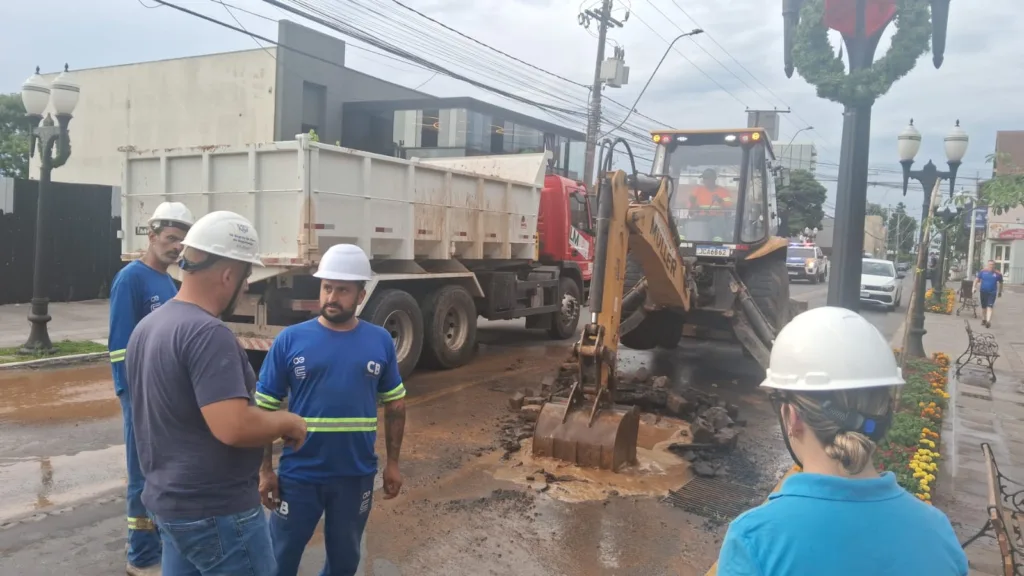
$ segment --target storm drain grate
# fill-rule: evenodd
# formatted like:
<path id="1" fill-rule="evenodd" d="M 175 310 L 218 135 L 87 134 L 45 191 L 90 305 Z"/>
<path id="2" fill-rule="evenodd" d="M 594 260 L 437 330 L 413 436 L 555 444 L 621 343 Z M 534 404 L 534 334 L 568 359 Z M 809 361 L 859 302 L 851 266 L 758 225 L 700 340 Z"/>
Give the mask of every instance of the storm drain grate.
<path id="1" fill-rule="evenodd" d="M 745 511 L 757 505 L 764 498 L 759 492 L 750 487 L 709 478 L 696 477 L 678 490 L 670 491 L 663 501 L 688 512 L 708 518 L 724 518 L 730 520 Z"/>

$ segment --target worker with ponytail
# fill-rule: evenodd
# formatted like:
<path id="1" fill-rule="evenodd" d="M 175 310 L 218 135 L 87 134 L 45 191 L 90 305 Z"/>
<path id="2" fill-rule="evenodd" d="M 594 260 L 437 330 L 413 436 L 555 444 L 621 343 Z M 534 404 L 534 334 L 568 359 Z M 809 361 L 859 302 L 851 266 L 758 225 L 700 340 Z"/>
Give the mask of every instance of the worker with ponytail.
<path id="1" fill-rule="evenodd" d="M 852 310 L 824 306 L 799 315 L 780 332 L 774 344 L 763 387 L 769 391 L 787 449 L 802 471 L 789 477 L 768 502 L 737 517 L 729 527 L 719 556 L 718 576 L 762 575 L 871 576 L 899 575 L 960 576 L 968 574 L 968 561 L 945 514 L 901 489 L 893 472 L 878 473 L 873 463 L 874 451 L 892 424 L 896 387 L 905 384 L 888 343 L 870 323 Z"/>

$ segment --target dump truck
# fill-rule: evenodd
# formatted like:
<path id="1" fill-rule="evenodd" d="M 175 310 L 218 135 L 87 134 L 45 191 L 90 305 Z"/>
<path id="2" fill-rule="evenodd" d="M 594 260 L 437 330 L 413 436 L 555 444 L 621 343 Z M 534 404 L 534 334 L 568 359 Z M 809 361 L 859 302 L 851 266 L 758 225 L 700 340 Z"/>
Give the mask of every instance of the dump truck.
<path id="1" fill-rule="evenodd" d="M 763 128 L 729 130 L 659 131 L 652 134 L 656 149 L 651 175 L 611 171 L 614 146 L 608 149 L 597 191 L 597 234 L 589 320 L 572 352 L 572 377 L 562 396 L 555 396 L 542 407 L 533 438 L 533 454 L 615 471 L 635 462 L 640 413 L 636 407 L 617 404 L 617 354 L 620 344 L 633 349 L 675 348 L 684 334 L 710 338 L 732 338 L 766 369 L 774 338 L 801 306 L 790 301 L 786 260 L 787 240 L 775 235 L 778 223 L 774 180 L 780 171 Z"/>
<path id="2" fill-rule="evenodd" d="M 527 328 L 545 329 L 553 339 L 573 338 L 590 285 L 594 242 L 591 203 L 581 183 L 546 172 L 550 153 L 419 160 L 405 160 L 316 142 L 306 135 L 298 135 L 296 140 L 235 146 L 205 146 L 125 152 L 122 191 L 122 260 L 138 259 L 147 249 L 147 220 L 155 207 L 163 201 L 184 202 L 197 218 L 216 210 L 231 210 L 248 218 L 260 233 L 262 267 L 257 267 L 228 324 L 257 368 L 276 335 L 286 327 L 319 315 L 319 281 L 311 276 L 327 248 L 338 243 L 357 244 L 370 256 L 375 275 L 357 312 L 360 318 L 382 326 L 393 335 L 401 375 L 406 378 L 418 364 L 441 369 L 465 365 L 475 354 L 478 316 L 491 320 L 525 318 Z"/>

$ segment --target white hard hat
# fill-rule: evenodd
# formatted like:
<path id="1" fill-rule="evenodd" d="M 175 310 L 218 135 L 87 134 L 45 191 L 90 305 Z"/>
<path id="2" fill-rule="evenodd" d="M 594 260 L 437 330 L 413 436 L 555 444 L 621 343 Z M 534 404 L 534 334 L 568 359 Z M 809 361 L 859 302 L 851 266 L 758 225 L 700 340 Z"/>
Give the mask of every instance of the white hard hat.
<path id="1" fill-rule="evenodd" d="M 892 349 L 878 330 L 859 314 L 840 307 L 819 307 L 798 315 L 780 331 L 773 346 L 766 378 L 761 386 L 769 388 L 799 392 L 829 391 L 900 385 L 905 384 Z"/>
<path id="2" fill-rule="evenodd" d="M 321 279 L 345 281 L 368 281 L 372 279 L 372 271 L 369 259 L 363 250 L 354 244 L 337 244 L 329 248 L 320 261 L 318 269 L 314 276 Z"/>
<path id="3" fill-rule="evenodd" d="M 184 225 L 186 229 L 190 227 L 194 224 L 194 219 L 192 214 L 188 208 L 182 203 L 178 202 L 163 202 L 157 206 L 147 223 L 151 226 L 158 222 L 170 222 Z"/>
<path id="4" fill-rule="evenodd" d="M 250 221 L 238 214 L 228 211 L 216 211 L 201 217 L 190 229 L 182 242 L 184 246 L 225 258 L 262 266 L 259 255 L 260 249 L 258 234 Z"/>

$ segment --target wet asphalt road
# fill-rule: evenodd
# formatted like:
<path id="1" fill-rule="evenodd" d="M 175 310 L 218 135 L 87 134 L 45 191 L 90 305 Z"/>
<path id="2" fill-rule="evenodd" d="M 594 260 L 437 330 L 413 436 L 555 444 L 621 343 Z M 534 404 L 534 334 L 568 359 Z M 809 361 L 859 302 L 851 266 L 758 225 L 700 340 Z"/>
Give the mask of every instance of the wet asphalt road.
<path id="1" fill-rule="evenodd" d="M 364 573 L 377 575 L 416 574 L 702 574 L 715 559 L 724 527 L 660 503 L 664 486 L 645 495 L 643 486 L 617 485 L 618 479 L 560 485 L 543 494 L 509 479 L 519 474 L 518 461 L 501 462 L 495 439 L 509 392 L 534 385 L 557 368 L 567 351 L 566 343 L 553 343 L 510 322 L 489 324 L 481 333 L 481 357 L 471 365 L 455 371 L 417 374 L 409 381 L 409 413 L 403 459 L 406 487 L 400 499 L 375 502 L 367 533 Z M 119 412 L 106 363 L 59 370 L 0 373 L 0 574 L 105 576 L 124 573 L 123 452 Z M 622 351 L 619 367 L 626 372 L 645 365 L 652 373 L 670 375 L 674 386 L 694 385 L 738 404 L 747 423 L 738 448 L 725 462 L 732 481 L 767 490 L 787 463 L 767 402 L 753 388 L 757 373 L 737 349 L 723 344 L 688 342 L 678 350 L 656 354 Z M 862 312 L 888 339 L 899 329 L 906 309 L 892 313 L 870 310 Z M 815 307 L 825 304 L 825 285 L 794 284 L 791 294 Z M 318 574 L 323 557 L 323 541 L 314 535 L 300 574 Z M 668 474 L 679 473 L 679 486 L 688 476 L 669 463 Z"/>

